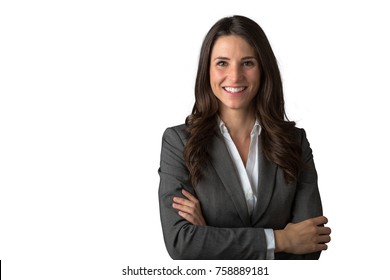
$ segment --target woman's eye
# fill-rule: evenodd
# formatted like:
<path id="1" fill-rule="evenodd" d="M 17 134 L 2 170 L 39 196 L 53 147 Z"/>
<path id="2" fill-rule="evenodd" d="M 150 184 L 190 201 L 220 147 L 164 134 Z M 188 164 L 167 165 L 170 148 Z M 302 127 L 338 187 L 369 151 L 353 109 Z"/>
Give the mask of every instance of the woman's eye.
<path id="1" fill-rule="evenodd" d="M 217 64 L 217 66 L 222 66 L 222 67 L 227 65 L 228 64 L 224 61 L 218 61 Z"/>
<path id="2" fill-rule="evenodd" d="M 243 64 L 244 66 L 249 67 L 253 66 L 256 64 L 252 61 L 244 61 Z"/>

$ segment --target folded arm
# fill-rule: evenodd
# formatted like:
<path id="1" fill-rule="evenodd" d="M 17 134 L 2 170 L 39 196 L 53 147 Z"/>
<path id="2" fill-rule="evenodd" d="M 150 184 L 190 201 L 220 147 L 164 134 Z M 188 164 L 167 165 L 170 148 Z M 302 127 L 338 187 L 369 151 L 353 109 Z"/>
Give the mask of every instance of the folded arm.
<path id="1" fill-rule="evenodd" d="M 328 222 L 326 217 L 322 216 L 308 219 L 298 223 L 290 223 L 282 230 L 274 230 L 275 238 L 275 253 L 282 252 L 294 254 L 306 254 L 320 251 L 328 249 L 326 243 L 330 242 L 330 235 L 331 231 L 329 227 L 322 226 Z M 172 207 L 178 210 L 178 214 L 189 222 L 194 225 L 206 225 L 205 221 L 203 217 L 199 200 L 185 189 L 181 192 L 185 198 L 178 197 L 174 197 Z"/>

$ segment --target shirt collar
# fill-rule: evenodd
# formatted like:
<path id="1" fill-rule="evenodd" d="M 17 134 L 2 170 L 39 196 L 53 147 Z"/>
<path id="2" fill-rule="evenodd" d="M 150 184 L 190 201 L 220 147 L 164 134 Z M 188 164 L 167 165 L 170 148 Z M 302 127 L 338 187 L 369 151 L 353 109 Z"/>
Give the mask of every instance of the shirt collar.
<path id="1" fill-rule="evenodd" d="M 260 135 L 261 129 L 261 127 L 259 122 L 257 118 L 256 119 L 256 120 L 252 129 L 251 134 L 252 135 Z"/>

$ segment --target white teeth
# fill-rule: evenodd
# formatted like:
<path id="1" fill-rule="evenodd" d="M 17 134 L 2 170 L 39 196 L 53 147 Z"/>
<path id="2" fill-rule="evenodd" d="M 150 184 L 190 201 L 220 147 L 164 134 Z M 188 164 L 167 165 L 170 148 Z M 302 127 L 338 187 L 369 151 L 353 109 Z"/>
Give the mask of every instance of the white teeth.
<path id="1" fill-rule="evenodd" d="M 243 91 L 245 88 L 246 87 L 233 87 L 235 88 L 231 87 L 224 87 L 225 90 L 232 93 L 235 93 Z"/>

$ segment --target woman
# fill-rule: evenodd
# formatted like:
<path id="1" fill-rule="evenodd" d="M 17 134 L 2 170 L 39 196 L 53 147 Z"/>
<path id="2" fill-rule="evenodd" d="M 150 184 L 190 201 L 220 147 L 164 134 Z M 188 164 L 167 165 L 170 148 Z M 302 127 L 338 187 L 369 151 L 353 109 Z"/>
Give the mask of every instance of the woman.
<path id="1" fill-rule="evenodd" d="M 326 243 L 330 241 L 330 228 L 322 226 L 328 222 L 322 214 L 322 208 L 317 183 L 317 176 L 310 147 L 303 129 L 296 128 L 294 122 L 288 121 L 285 115 L 282 83 L 275 56 L 262 29 L 253 20 L 240 16 L 222 18 L 211 28 L 204 40 L 201 50 L 195 89 L 195 103 L 192 114 L 188 116 L 184 125 L 168 128 L 164 133 L 161 152 L 159 198 L 161 219 L 165 243 L 170 256 L 174 259 L 318 259 L 321 251 L 327 249 Z"/>

